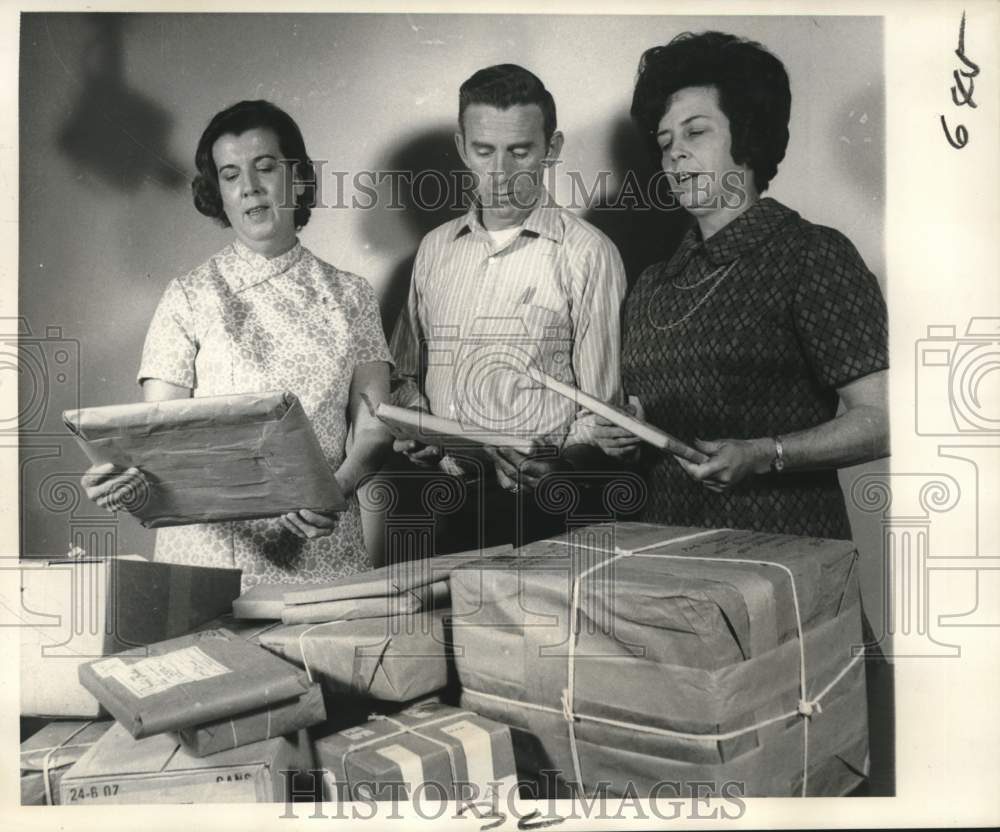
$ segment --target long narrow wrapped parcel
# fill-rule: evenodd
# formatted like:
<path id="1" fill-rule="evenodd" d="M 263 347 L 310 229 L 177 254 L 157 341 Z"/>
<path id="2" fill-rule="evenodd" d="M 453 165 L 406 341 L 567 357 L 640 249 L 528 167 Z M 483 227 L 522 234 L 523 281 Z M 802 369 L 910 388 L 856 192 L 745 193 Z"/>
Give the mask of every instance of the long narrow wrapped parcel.
<path id="1" fill-rule="evenodd" d="M 863 780 L 867 770 L 867 723 L 856 550 L 850 542 L 728 530 L 711 530 L 622 523 L 589 527 L 520 549 L 517 557 L 501 557 L 451 573 L 454 650 L 463 706 L 513 727 L 520 765 L 529 772 L 559 771 L 565 783 L 593 792 L 605 781 L 614 793 L 664 794 L 740 788 L 747 797 L 846 794 Z"/>

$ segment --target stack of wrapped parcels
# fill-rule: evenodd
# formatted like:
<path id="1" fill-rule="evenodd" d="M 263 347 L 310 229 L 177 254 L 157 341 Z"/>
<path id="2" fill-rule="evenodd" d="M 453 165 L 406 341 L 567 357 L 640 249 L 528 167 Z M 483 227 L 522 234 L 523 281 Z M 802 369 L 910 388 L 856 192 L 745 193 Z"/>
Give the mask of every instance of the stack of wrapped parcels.
<path id="1" fill-rule="evenodd" d="M 21 746 L 24 802 L 99 803 L 414 799 L 500 799 L 522 781 L 530 792 L 557 771 L 562 796 L 609 788 L 608 794 L 704 794 L 736 787 L 746 796 L 848 794 L 867 772 L 867 722 L 856 552 L 849 542 L 734 531 L 619 523 L 588 527 L 514 551 L 507 547 L 400 564 L 326 583 L 256 587 L 238 598 L 228 571 L 131 561 L 120 575 L 113 608 L 98 611 L 108 629 L 132 621 L 132 639 L 95 637 L 69 663 L 77 682 L 41 653 L 27 678 L 58 678 L 67 706 L 52 715 L 75 720 L 52 724 Z M 135 624 L 152 612 L 150 627 Z"/>
<path id="2" fill-rule="evenodd" d="M 106 640 L 118 653 L 93 644 L 90 657 L 72 664 L 78 678 L 75 688 L 63 679 L 67 691 L 97 715 L 115 720 L 53 722 L 22 745 L 22 794 L 24 803 L 266 802 L 293 799 L 401 799 L 427 780 L 423 799 L 451 796 L 472 776 L 474 796 L 511 787 L 515 777 L 509 728 L 440 702 L 454 674 L 446 636 L 447 574 L 456 565 L 480 553 L 376 570 L 329 583 L 256 587 L 234 603 L 231 581 L 193 618 L 177 594 L 173 618 L 186 624 L 188 634 L 159 641 Z M 109 607 L 107 626 L 141 615 L 143 581 L 175 567 L 139 561 L 129 563 L 134 593 Z M 184 583 L 204 602 L 204 588 L 218 570 L 181 567 L 195 572 Z M 306 624 L 283 624 L 284 609 L 306 607 Z M 233 605 L 242 617 L 217 614 Z M 204 612 L 217 615 L 206 623 Z"/>
<path id="3" fill-rule="evenodd" d="M 620 795 L 631 787 L 643 796 L 661 782 L 660 793 L 721 790 L 728 781 L 741 783 L 747 796 L 839 795 L 850 792 L 867 774 L 867 720 L 856 552 L 850 542 L 755 533 L 619 523 L 585 528 L 522 548 L 517 555 L 457 569 L 450 578 L 455 656 L 463 706 L 513 727 L 520 772 L 558 771 L 565 781 L 592 792 L 603 781 Z"/>

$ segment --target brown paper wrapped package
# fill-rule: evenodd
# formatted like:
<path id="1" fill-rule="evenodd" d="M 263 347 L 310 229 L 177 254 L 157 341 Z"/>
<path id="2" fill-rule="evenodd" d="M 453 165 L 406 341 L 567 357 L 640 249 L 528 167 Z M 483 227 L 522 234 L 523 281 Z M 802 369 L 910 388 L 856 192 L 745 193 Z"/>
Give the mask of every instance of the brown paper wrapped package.
<path id="1" fill-rule="evenodd" d="M 446 625 L 447 609 L 408 615 L 304 625 L 288 625 L 266 630 L 257 637 L 261 645 L 286 659 L 306 668 L 310 678 L 322 683 L 330 693 L 374 698 L 394 702 L 405 702 L 444 688 L 448 683 L 449 634 Z"/>
<path id="2" fill-rule="evenodd" d="M 20 627 L 21 713 L 25 716 L 97 717 L 101 712 L 98 700 L 79 683 L 78 667 L 86 661 L 185 634 L 229 609 L 240 590 L 240 570 L 149 561 L 137 555 L 97 559 L 24 560 L 20 562 L 21 606 L 35 614 L 35 625 Z"/>
<path id="3" fill-rule="evenodd" d="M 508 726 L 444 704 L 425 703 L 389 716 L 376 716 L 364 724 L 314 738 L 316 762 L 323 770 L 324 800 L 369 800 L 412 799 L 419 789 L 421 800 L 496 800 L 500 806 L 506 806 L 507 795 L 516 785 L 515 763 Z"/>
<path id="4" fill-rule="evenodd" d="M 224 630 L 206 630 L 82 665 L 79 680 L 136 739 L 167 731 L 174 731 L 243 714 L 249 711 L 299 697 L 308 691 L 310 683 L 303 671 L 259 646 Z"/>
<path id="5" fill-rule="evenodd" d="M 20 755 L 21 805 L 59 805 L 59 785 L 64 774 L 113 724 L 111 720 L 95 721 L 60 720 L 51 722 L 21 744 Z"/>
<path id="6" fill-rule="evenodd" d="M 861 643 L 856 557 L 851 543 L 734 531 L 710 531 L 625 523 L 578 530 L 572 535 L 523 547 L 520 558 L 497 558 L 493 567 L 459 569 L 451 575 L 454 643 L 463 705 L 535 735 L 535 759 L 522 761 L 535 770 L 558 768 L 569 782 L 582 777 L 586 789 L 605 779 L 621 791 L 629 781 L 642 793 L 663 780 L 679 783 L 740 781 L 750 795 L 792 795 L 802 792 L 805 734 L 808 729 L 808 794 L 840 794 L 864 778 L 867 750 L 863 663 L 851 651 Z M 820 708 L 808 719 L 797 712 L 822 693 Z"/>
<path id="7" fill-rule="evenodd" d="M 185 750 L 194 756 L 201 757 L 275 737 L 286 735 L 322 722 L 326 719 L 326 710 L 321 687 L 315 683 L 300 697 L 260 708 L 225 719 L 180 730 L 177 735 Z"/>
<path id="8" fill-rule="evenodd" d="M 147 486 L 128 501 L 127 510 L 149 528 L 216 521 L 270 517 L 301 509 L 321 511 L 343 510 L 346 503 L 300 402 L 292 393 L 255 393 L 108 406 L 64 412 L 63 419 L 92 463 L 112 463 L 122 468 L 135 466 L 144 472 Z"/>
<path id="9" fill-rule="evenodd" d="M 285 802 L 289 777 L 312 766 L 311 746 L 305 731 L 243 746 L 204 757 L 188 754 L 172 734 L 163 734 L 136 740 L 119 724 L 115 724 L 64 776 L 60 786 L 60 800 L 67 805 L 107 804 Z"/>

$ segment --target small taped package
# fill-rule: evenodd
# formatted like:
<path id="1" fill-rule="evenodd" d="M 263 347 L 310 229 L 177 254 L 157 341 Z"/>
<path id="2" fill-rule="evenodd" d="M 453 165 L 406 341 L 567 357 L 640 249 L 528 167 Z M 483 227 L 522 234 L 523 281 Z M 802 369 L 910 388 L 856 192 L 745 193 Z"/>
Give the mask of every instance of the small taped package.
<path id="1" fill-rule="evenodd" d="M 273 517 L 303 508 L 319 512 L 342 510 L 347 504 L 299 399 L 292 393 L 275 392 L 203 397 L 87 408 L 64 412 L 63 419 L 92 464 L 111 463 L 123 469 L 135 466 L 144 473 L 144 483 L 124 499 L 124 507 L 143 525 L 150 528 L 217 521 Z"/>
<path id="2" fill-rule="evenodd" d="M 390 715 L 378 715 L 363 724 L 322 736 L 313 736 L 316 763 L 322 771 L 324 800 L 338 801 L 363 800 L 447 800 L 486 801 L 502 807 L 507 805 L 507 796 L 516 786 L 517 778 L 509 728 L 471 712 L 436 703 L 424 703 Z"/>

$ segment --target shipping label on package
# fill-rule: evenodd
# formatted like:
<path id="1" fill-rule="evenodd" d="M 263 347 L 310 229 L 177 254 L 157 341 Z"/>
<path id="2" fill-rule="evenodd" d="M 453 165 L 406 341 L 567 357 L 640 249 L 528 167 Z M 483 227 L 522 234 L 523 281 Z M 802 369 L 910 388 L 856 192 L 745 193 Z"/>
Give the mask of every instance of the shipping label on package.
<path id="1" fill-rule="evenodd" d="M 191 646 L 160 656 L 154 656 L 143 659 L 133 664 L 111 668 L 109 674 L 106 666 L 97 671 L 102 677 L 106 673 L 126 687 L 134 695 L 141 698 L 158 693 L 179 685 L 210 678 L 231 672 L 229 668 L 209 656 L 197 646 Z"/>

